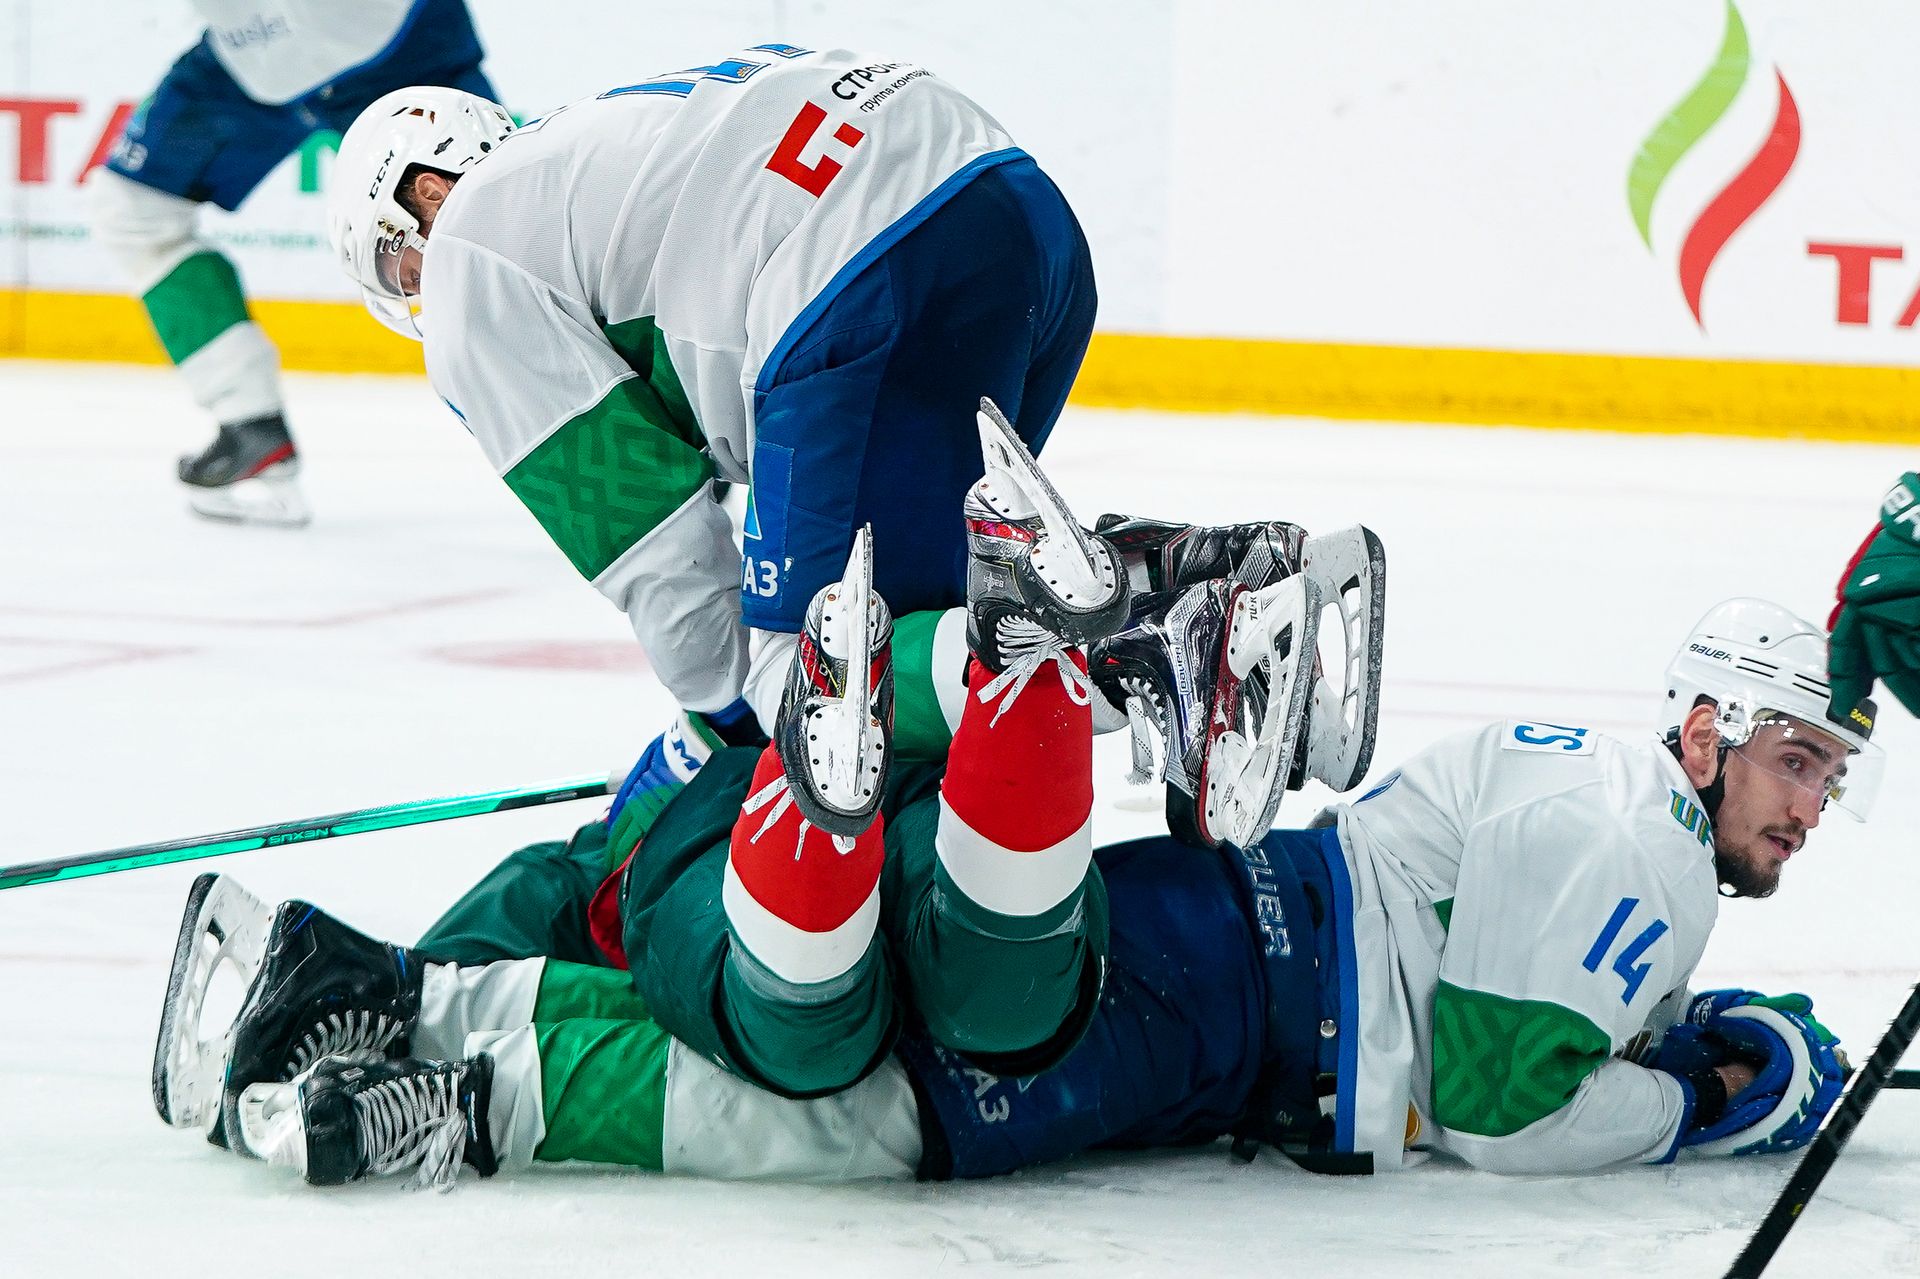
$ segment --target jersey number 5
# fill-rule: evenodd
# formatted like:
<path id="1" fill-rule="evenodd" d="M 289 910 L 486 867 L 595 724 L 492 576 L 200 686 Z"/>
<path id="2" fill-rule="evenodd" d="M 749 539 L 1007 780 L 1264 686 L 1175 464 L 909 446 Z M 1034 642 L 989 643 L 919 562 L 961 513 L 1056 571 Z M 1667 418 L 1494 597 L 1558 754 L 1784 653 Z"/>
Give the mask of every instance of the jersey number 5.
<path id="1" fill-rule="evenodd" d="M 1624 981 L 1623 1004 L 1630 1004 L 1652 967 L 1651 962 L 1639 962 L 1642 956 L 1669 928 L 1668 922 L 1656 918 L 1619 952 L 1611 967 Z M 1596 973 L 1639 903 L 1637 898 L 1623 896 L 1583 961 L 1583 966 L 1589 973 Z"/>
<path id="2" fill-rule="evenodd" d="M 791 181 L 818 198 L 845 166 L 825 152 L 812 166 L 803 162 L 801 156 L 827 121 L 827 113 L 813 102 L 804 103 L 765 166 L 767 170 Z M 841 123 L 829 136 L 849 149 L 858 145 L 866 134 L 849 123 Z"/>

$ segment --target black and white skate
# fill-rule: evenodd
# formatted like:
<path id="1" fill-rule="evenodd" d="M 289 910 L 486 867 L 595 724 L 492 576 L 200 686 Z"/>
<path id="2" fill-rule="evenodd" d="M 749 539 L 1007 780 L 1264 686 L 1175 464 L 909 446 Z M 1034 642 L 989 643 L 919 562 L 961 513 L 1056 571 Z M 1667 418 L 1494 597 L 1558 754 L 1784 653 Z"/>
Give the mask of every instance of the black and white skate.
<path id="1" fill-rule="evenodd" d="M 1317 587 L 1301 574 L 1256 589 L 1230 579 L 1210 579 L 1177 591 L 1137 596 L 1128 627 L 1091 649 L 1089 669 L 1095 684 L 1110 701 L 1126 707 L 1134 727 L 1136 768 L 1157 767 L 1167 783 L 1167 815 L 1171 831 L 1185 841 L 1209 847 L 1225 842 L 1246 848 L 1270 829 L 1289 776 L 1305 722 L 1320 607 Z"/>
<path id="2" fill-rule="evenodd" d="M 1094 530 L 1109 541 L 1120 554 L 1137 591 L 1179 590 L 1207 579 L 1231 577 L 1257 589 L 1299 571 L 1306 532 L 1301 526 L 1278 521 L 1212 526 L 1202 526 L 1106 513 L 1097 520 Z"/>
<path id="3" fill-rule="evenodd" d="M 252 1084 L 290 1081 L 323 1058 L 342 1056 L 361 1061 L 406 1055 L 420 1007 L 424 965 L 410 950 L 371 939 L 304 902 L 288 901 L 274 911 L 262 960 L 234 1023 L 221 1102 L 221 1119 L 228 1145 L 240 1151 L 238 1103 L 241 1093 Z"/>
<path id="4" fill-rule="evenodd" d="M 337 1057 L 325 1058 L 293 1081 L 251 1085 L 238 1099 L 237 1149 L 278 1166 L 292 1167 L 312 1186 L 334 1186 L 374 1176 L 416 1171 L 416 1182 L 442 1190 L 451 1189 L 464 1162 L 485 1178 L 498 1171 L 488 1116 L 494 1060 L 482 1053 L 462 1062 L 435 1062 L 413 1059 L 362 1062 Z"/>
<path id="5" fill-rule="evenodd" d="M 174 952 L 155 1050 L 152 1075 L 153 1100 L 162 1121 L 180 1128 L 204 1127 L 217 1118 L 231 1040 L 231 1027 L 209 1038 L 199 1025 L 209 988 L 224 966 L 244 989 L 254 980 L 263 960 L 272 911 L 228 877 L 208 872 L 197 877 L 190 888 Z"/>
<path id="6" fill-rule="evenodd" d="M 1177 590 L 1208 578 L 1229 577 L 1257 589 L 1299 571 L 1314 580 L 1324 606 L 1339 614 L 1337 631 L 1322 619 L 1321 640 L 1337 634 L 1343 643 L 1337 656 L 1323 652 L 1315 670 L 1305 748 L 1297 754 L 1289 788 L 1299 790 L 1310 776 L 1341 792 L 1358 785 L 1370 763 L 1377 721 L 1384 634 L 1385 554 L 1377 536 L 1361 525 L 1311 537 L 1301 526 L 1277 521 L 1208 527 L 1111 514 L 1101 516 L 1095 528 L 1118 548 L 1136 585 L 1153 590 Z M 1329 664 L 1342 677 L 1337 685 L 1327 678 Z"/>
<path id="7" fill-rule="evenodd" d="M 177 470 L 179 481 L 189 489 L 189 506 L 207 518 L 295 527 L 307 524 L 312 516 L 298 485 L 299 459 L 282 415 L 274 414 L 237 423 L 220 425 L 217 438 L 198 454 L 180 457 Z"/>
<path id="8" fill-rule="evenodd" d="M 821 589 L 811 601 L 794 655 L 773 736 L 782 764 L 784 782 L 807 822 L 835 836 L 850 838 L 866 830 L 879 806 L 890 766 L 893 710 L 892 621 L 888 607 L 872 588 L 872 528 L 859 530 L 842 580 Z"/>
<path id="9" fill-rule="evenodd" d="M 983 397 L 977 417 L 986 471 L 963 500 L 969 550 L 967 638 L 971 652 L 995 676 L 1013 673 L 1014 694 L 1041 661 L 1054 660 L 1070 682 L 1079 679 L 1064 651 L 1108 637 L 1125 624 L 1131 591 L 1118 555 L 1105 540 L 1084 531 L 998 408 Z"/>

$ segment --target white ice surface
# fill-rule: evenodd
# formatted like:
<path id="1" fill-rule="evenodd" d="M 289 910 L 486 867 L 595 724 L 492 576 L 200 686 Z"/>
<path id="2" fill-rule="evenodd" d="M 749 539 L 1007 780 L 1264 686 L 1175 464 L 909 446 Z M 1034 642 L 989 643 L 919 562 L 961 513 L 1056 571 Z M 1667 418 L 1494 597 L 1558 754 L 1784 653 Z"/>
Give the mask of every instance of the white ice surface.
<path id="1" fill-rule="evenodd" d="M 289 391 L 317 522 L 302 533 L 217 526 L 188 516 L 170 478 L 173 457 L 209 437 L 176 382 L 161 371 L 0 363 L 0 865 L 416 798 L 500 788 L 622 766 L 662 722 L 668 703 L 638 660 L 621 618 L 575 576 L 420 382 L 294 377 Z M 1268 1159 L 1242 1168 L 1217 1149 L 1092 1157 L 983 1184 L 822 1188 L 740 1186 L 561 1168 L 420 1196 L 383 1183 L 320 1193 L 161 1127 L 147 1097 L 151 1041 L 180 900 L 202 862 L 0 893 L 0 1276 L 993 1273 L 1367 1275 L 1718 1274 L 1772 1199 L 1792 1160 L 1753 1159 L 1578 1178 L 1505 1179 L 1444 1165 L 1368 1180 L 1320 1180 Z M 1510 713 L 1634 732 L 1651 713 L 1663 663 L 1689 623 L 1722 596 L 1765 593 L 1823 621 L 1832 580 L 1909 451 L 1861 447 L 1071 411 L 1045 454 L 1050 473 L 1084 517 L 1108 508 L 1211 521 L 1281 515 L 1320 530 L 1364 520 L 1382 534 L 1390 559 L 1388 667 L 1377 773 L 1435 736 Z M 1772 902 L 1730 904 L 1705 961 L 1707 980 L 1813 992 L 1827 1020 L 1864 1055 L 1920 969 L 1916 730 L 1897 709 L 1883 720 L 1892 783 L 1872 826 L 1824 823 Z M 585 803 L 279 849 L 212 862 L 265 897 L 305 896 L 372 932 L 408 940 L 500 854 L 595 815 Z M 1920 1094 L 1887 1093 L 1874 1108 L 1770 1274 L 1920 1275 Z M 1154 816 L 1124 799 L 1124 759 L 1106 741 L 1095 823 L 1102 839 L 1146 829 Z M 1281 818 L 1304 822 L 1324 795 L 1291 796 Z"/>

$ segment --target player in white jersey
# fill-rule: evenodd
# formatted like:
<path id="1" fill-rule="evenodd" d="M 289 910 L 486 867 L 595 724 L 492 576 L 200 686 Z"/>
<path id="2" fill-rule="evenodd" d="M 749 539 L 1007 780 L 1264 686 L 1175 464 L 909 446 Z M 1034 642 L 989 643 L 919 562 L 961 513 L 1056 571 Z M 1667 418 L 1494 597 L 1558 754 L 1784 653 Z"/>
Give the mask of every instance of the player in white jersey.
<path id="1" fill-rule="evenodd" d="M 1495 1171 L 1550 1173 L 1792 1149 L 1808 1141 L 1841 1089 L 1841 1061 L 1805 996 L 1687 988 L 1714 922 L 1718 893 L 1767 896 L 1831 804 L 1859 816 L 1871 796 L 1877 758 L 1869 703 L 1828 717 L 1824 635 L 1774 604 L 1736 599 L 1709 612 L 1669 666 L 1663 736 L 1627 744 L 1578 725 L 1512 721 L 1442 740 L 1309 830 L 1275 832 L 1250 849 L 1193 850 L 1161 837 L 1098 850 L 1083 882 L 1087 902 L 1108 901 L 1112 937 L 1075 933 L 1106 959 L 1104 989 L 1076 1047 L 1038 1074 L 1006 1069 L 910 1028 L 857 1085 L 811 1100 L 742 1064 L 741 1048 L 689 1017 L 656 938 L 674 924 L 656 891 L 709 842 L 763 832 L 752 751 L 720 755 L 647 830 L 621 901 L 634 986 L 570 924 L 554 932 L 553 958 L 532 958 L 470 926 L 537 861 L 592 860 L 598 849 L 547 846 L 515 856 L 412 949 L 378 945 L 302 903 L 238 910 L 252 928 L 214 927 L 215 877 L 204 877 L 183 924 L 181 956 L 204 955 L 200 934 L 270 936 L 235 1041 L 251 1045 L 227 1075 L 236 1144 L 323 1182 L 410 1168 L 447 1183 L 463 1158 L 486 1174 L 540 1160 L 584 1159 L 720 1177 L 985 1176 L 1098 1147 L 1173 1146 L 1232 1134 L 1239 1149 L 1269 1142 L 1318 1169 L 1399 1168 L 1437 1151 Z M 1013 758 L 1062 787 L 1085 787 L 1086 755 L 1005 745 L 966 767 Z M 389 1060 L 313 1062 L 312 1044 L 340 1042 L 342 1025 L 370 1032 L 351 1046 Z M 914 852 L 911 814 L 888 813 L 889 857 L 947 859 L 947 849 Z M 176 989 L 198 988 L 177 965 Z M 559 916 L 584 917 L 584 897 Z"/>
<path id="2" fill-rule="evenodd" d="M 369 102 L 403 84 L 435 83 L 492 95 L 480 65 L 482 51 L 463 0 L 193 0 L 208 27 L 130 119 L 104 167 L 92 175 L 95 232 L 144 304 L 161 344 L 219 430 L 213 443 L 177 466 L 193 509 L 208 516 L 290 525 L 305 524 L 310 512 L 297 484 L 298 458 L 285 421 L 277 352 L 252 318 L 233 263 L 198 232 L 198 210 L 206 202 L 234 211 L 279 163 L 316 133 L 344 130 Z"/>
<path id="3" fill-rule="evenodd" d="M 423 338 L 429 376 L 507 483 L 584 576 L 626 613 L 657 674 L 689 715 L 647 751 L 628 790 L 661 804 L 723 740 L 748 740 L 771 719 L 808 600 L 840 573 L 857 527 L 873 526 L 876 588 L 895 610 L 900 749 L 937 757 L 964 691 L 965 529 L 953 513 L 982 466 L 974 413 L 983 395 L 996 402 L 1032 451 L 1046 443 L 1087 345 L 1096 302 L 1089 250 L 1064 196 L 987 112 L 929 69 L 885 57 L 767 43 L 714 62 L 612 89 L 513 130 L 494 104 L 438 90 L 402 91 L 371 107 L 343 140 L 330 198 L 334 248 L 378 316 Z M 741 548 L 714 481 L 749 487 Z"/>

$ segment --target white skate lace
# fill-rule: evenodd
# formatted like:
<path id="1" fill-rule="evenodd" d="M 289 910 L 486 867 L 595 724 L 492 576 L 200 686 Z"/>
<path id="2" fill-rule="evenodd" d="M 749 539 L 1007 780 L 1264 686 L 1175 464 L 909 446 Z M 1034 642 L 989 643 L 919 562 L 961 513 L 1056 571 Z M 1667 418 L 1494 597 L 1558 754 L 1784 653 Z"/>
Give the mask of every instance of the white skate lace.
<path id="1" fill-rule="evenodd" d="M 752 814 L 771 803 L 772 807 L 758 829 L 749 839 L 749 843 L 757 843 L 795 802 L 787 779 L 783 773 L 753 794 L 742 805 L 742 813 Z M 794 860 L 799 860 L 804 849 L 806 833 L 813 827 L 803 815 L 800 819 L 795 845 Z M 857 843 L 854 837 L 831 835 L 832 846 L 842 855 L 852 852 Z"/>
<path id="2" fill-rule="evenodd" d="M 293 1056 L 282 1068 L 281 1080 L 292 1079 L 323 1058 L 343 1057 L 362 1062 L 383 1059 L 404 1028 L 403 1024 L 385 1014 L 366 1010 L 331 1013 L 323 1020 L 312 1025 L 293 1049 Z"/>
<path id="3" fill-rule="evenodd" d="M 1057 635 L 1030 619 L 1008 615 L 996 623 L 995 635 L 1004 663 L 1003 670 L 979 690 L 977 697 L 984 704 L 1005 693 L 989 723 L 990 728 L 1011 707 L 1043 664 L 1054 663 L 1069 700 L 1076 705 L 1085 706 L 1091 704 L 1092 682 L 1072 659 L 1070 646 Z"/>
<path id="4" fill-rule="evenodd" d="M 456 1070 L 400 1077 L 374 1085 L 353 1097 L 359 1122 L 361 1147 L 367 1159 L 367 1174 L 383 1174 L 401 1171 L 418 1164 L 415 1184 L 444 1191 L 452 1188 L 463 1160 L 468 1127 L 458 1096 L 460 1077 Z"/>

